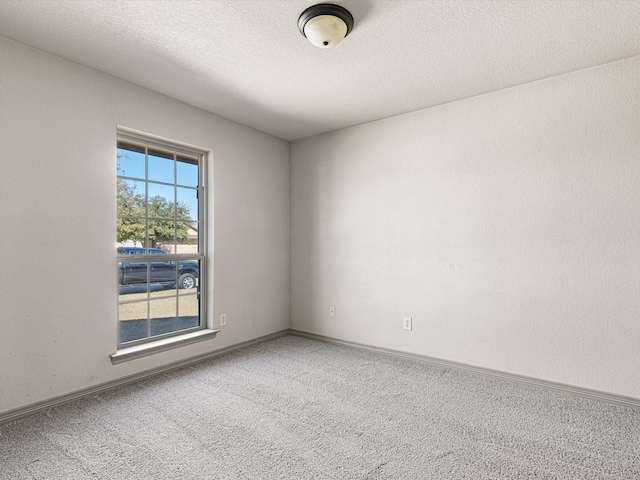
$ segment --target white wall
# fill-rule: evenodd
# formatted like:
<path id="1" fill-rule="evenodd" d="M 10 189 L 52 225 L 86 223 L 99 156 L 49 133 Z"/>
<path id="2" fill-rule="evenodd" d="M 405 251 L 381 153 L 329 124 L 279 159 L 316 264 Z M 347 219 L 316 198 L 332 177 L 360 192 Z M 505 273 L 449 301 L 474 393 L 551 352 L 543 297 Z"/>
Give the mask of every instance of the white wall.
<path id="1" fill-rule="evenodd" d="M 640 398 L 640 320 L 640 56 L 627 60 L 295 142 L 291 150 L 291 328 L 346 340 L 405 351 Z M 402 316 L 413 316 L 413 331 L 402 330 Z M 329 306 L 336 306 L 336 318 L 329 318 Z"/>
<path id="2" fill-rule="evenodd" d="M 0 339 L 0 412 L 8 410 L 225 347 L 287 328 L 289 308 L 289 143 L 233 123 L 130 84 L 0 38 Z M 215 219 L 215 252 L 211 251 L 215 272 L 214 315 L 227 312 L 228 324 L 216 339 L 113 366 L 108 356 L 116 350 L 115 208 L 115 146 L 116 124 L 213 150 L 213 206 Z"/>

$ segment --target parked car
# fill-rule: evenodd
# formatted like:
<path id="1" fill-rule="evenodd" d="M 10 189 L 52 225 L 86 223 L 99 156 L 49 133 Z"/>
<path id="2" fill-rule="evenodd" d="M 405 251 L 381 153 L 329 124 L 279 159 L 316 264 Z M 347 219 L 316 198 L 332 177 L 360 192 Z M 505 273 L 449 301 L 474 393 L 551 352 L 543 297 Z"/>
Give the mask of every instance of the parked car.
<path id="1" fill-rule="evenodd" d="M 149 278 L 147 278 L 147 263 L 138 261 L 119 263 L 119 285 L 130 285 L 152 283 L 158 283 L 168 287 L 172 287 L 176 286 L 176 264 L 178 269 L 177 276 L 177 287 L 181 289 L 187 289 L 196 287 L 199 276 L 199 266 L 197 261 L 185 260 L 185 261 L 165 260 L 160 259 L 149 263 Z M 151 248 L 147 249 L 139 247 L 119 247 L 117 250 L 119 255 L 142 255 L 147 253 L 151 255 L 166 255 L 166 252 L 157 248 Z"/>

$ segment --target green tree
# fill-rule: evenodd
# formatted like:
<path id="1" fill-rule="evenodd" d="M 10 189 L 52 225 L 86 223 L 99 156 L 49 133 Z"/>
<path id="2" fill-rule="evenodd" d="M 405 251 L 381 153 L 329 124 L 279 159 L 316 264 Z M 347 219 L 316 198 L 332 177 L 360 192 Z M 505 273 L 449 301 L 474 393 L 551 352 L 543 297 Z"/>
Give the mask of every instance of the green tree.
<path id="1" fill-rule="evenodd" d="M 188 232 L 193 224 L 189 216 L 189 207 L 185 204 L 172 202 L 161 196 L 156 196 L 149 199 L 148 205 L 149 229 L 148 233 L 149 247 L 154 247 L 160 243 L 169 243 L 173 244 L 175 235 L 177 243 L 185 243 L 188 239 Z M 117 182 L 117 241 L 121 243 L 130 240 L 141 243 L 145 246 L 145 204 L 144 195 L 138 192 L 136 188 L 125 180 L 118 177 Z"/>
<path id="2" fill-rule="evenodd" d="M 117 241 L 122 242 L 129 240 L 144 242 L 145 238 L 145 223 L 143 219 L 145 214 L 144 207 L 144 197 L 137 192 L 136 188 L 123 179 L 117 178 Z M 138 217 L 136 218 L 122 218 L 124 217 Z"/>
<path id="3" fill-rule="evenodd" d="M 149 199 L 149 239 L 153 246 L 159 243 L 173 243 L 175 233 L 177 243 L 185 243 L 188 239 L 188 231 L 192 226 L 192 222 L 189 217 L 189 209 L 187 205 L 180 202 L 176 203 L 168 201 L 165 197 L 160 196 L 156 196 Z M 154 217 L 160 218 L 163 220 L 157 219 L 150 219 Z"/>

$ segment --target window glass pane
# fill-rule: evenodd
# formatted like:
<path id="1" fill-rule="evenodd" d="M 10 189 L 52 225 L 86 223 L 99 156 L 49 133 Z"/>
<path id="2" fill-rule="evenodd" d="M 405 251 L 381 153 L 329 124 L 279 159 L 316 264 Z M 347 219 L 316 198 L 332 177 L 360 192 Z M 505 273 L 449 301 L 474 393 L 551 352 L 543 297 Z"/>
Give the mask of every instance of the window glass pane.
<path id="1" fill-rule="evenodd" d="M 164 288 L 174 287 L 176 280 L 176 262 L 172 260 L 165 260 L 162 256 L 158 255 L 156 260 L 150 262 L 150 284 L 161 284 Z"/>
<path id="2" fill-rule="evenodd" d="M 178 279 L 174 261 L 168 262 L 162 261 L 160 256 L 158 261 L 146 262 L 123 262 L 119 264 L 119 302 L 121 303 L 146 300 L 148 295 L 152 298 L 163 297 L 171 295 L 176 295 L 176 284 Z M 150 268 L 149 273 L 147 273 L 147 266 Z"/>
<path id="3" fill-rule="evenodd" d="M 131 149 L 119 148 L 117 150 L 117 174 L 121 176 L 131 177 L 145 180 L 145 158 L 144 149 L 140 152 L 129 150 Z"/>
<path id="4" fill-rule="evenodd" d="M 137 260 L 126 261 L 124 260 L 118 263 L 118 282 L 121 292 L 121 296 L 135 293 L 136 294 L 142 293 L 146 297 L 148 278 L 148 262 Z M 127 300 L 136 300 L 139 298 L 129 298 Z"/>
<path id="5" fill-rule="evenodd" d="M 120 244 L 127 245 L 143 244 L 145 237 L 145 232 L 146 224 L 144 220 L 140 219 L 133 219 L 123 218 L 123 219 L 117 218 L 117 240 Z M 126 254 L 137 255 L 145 252 L 143 248 L 141 253 L 124 253 Z"/>
<path id="6" fill-rule="evenodd" d="M 119 305 L 119 329 L 120 343 L 130 342 L 136 340 L 142 339 L 148 337 L 148 301 L 123 304 Z"/>
<path id="7" fill-rule="evenodd" d="M 178 221 L 177 224 L 178 229 L 177 232 L 178 235 L 177 240 L 176 253 L 180 254 L 199 253 L 199 244 L 198 237 L 199 233 L 198 222 L 186 221 Z"/>
<path id="8" fill-rule="evenodd" d="M 183 329 L 192 328 L 200 326 L 199 297 L 198 295 L 191 295 L 187 296 L 180 296 L 178 306 L 178 321 L 179 329 Z"/>
<path id="9" fill-rule="evenodd" d="M 143 181 L 127 180 L 119 178 L 117 180 L 117 217 L 128 216 L 145 217 L 145 182 Z"/>
<path id="10" fill-rule="evenodd" d="M 175 195 L 175 190 L 173 186 L 162 185 L 157 183 L 149 182 L 148 185 L 148 191 L 149 217 L 175 218 L 175 203 L 174 199 Z"/>
<path id="11" fill-rule="evenodd" d="M 175 275 L 176 273 L 174 269 L 174 277 L 169 280 L 165 282 L 161 282 L 153 283 L 149 285 L 150 292 L 149 297 L 151 299 L 161 298 L 170 296 L 175 298 L 177 294 L 176 286 L 177 278 Z"/>
<path id="12" fill-rule="evenodd" d="M 193 189 L 178 187 L 177 190 L 177 211 L 178 219 L 187 218 L 194 220 L 198 220 L 198 203 L 197 190 Z"/>
<path id="13" fill-rule="evenodd" d="M 183 156 L 179 156 L 177 164 L 177 183 L 184 186 L 197 187 L 198 185 L 198 170 L 197 159 L 198 158 L 194 157 L 193 163 L 188 163 L 185 161 L 179 161 L 187 158 Z"/>
<path id="14" fill-rule="evenodd" d="M 149 149 L 148 166 L 148 179 L 151 181 L 155 181 L 174 184 L 175 182 L 174 167 L 175 163 L 172 154 L 168 154 L 164 155 L 158 151 Z"/>
<path id="15" fill-rule="evenodd" d="M 177 331 L 177 312 L 176 297 L 169 297 L 171 298 L 154 299 L 150 300 L 149 305 L 151 328 L 151 336 L 155 336 Z"/>
<path id="16" fill-rule="evenodd" d="M 175 233 L 176 233 L 175 226 L 175 222 L 172 220 L 161 220 L 149 219 L 149 241 L 154 248 L 161 249 L 165 253 L 171 254 L 175 252 L 176 248 L 175 247 L 176 242 Z"/>
<path id="17" fill-rule="evenodd" d="M 179 261 L 178 290 L 179 294 L 192 294 L 200 291 L 200 261 L 194 260 L 184 260 Z"/>
<path id="18" fill-rule="evenodd" d="M 119 245 L 129 247 L 142 246 L 145 240 L 146 230 L 146 224 L 145 217 L 146 213 L 145 202 L 145 182 L 117 178 L 117 199 L 116 240 Z M 121 254 L 139 254 L 140 252 L 129 251 L 119 252 Z"/>

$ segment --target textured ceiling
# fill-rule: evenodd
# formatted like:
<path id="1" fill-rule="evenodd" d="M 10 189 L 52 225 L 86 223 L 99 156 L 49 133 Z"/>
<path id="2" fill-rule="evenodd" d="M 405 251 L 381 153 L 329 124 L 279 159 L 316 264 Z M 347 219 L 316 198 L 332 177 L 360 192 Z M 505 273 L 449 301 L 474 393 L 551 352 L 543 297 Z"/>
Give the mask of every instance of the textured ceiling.
<path id="1" fill-rule="evenodd" d="M 306 7 L 318 2 L 299 0 L 0 0 L 0 35 L 143 86 L 221 116 L 288 140 L 292 140 L 411 111 L 640 54 L 640 1 L 488 1 L 334 0 L 351 11 L 356 21 L 353 32 L 335 49 L 314 48 L 297 30 L 297 17 Z"/>

